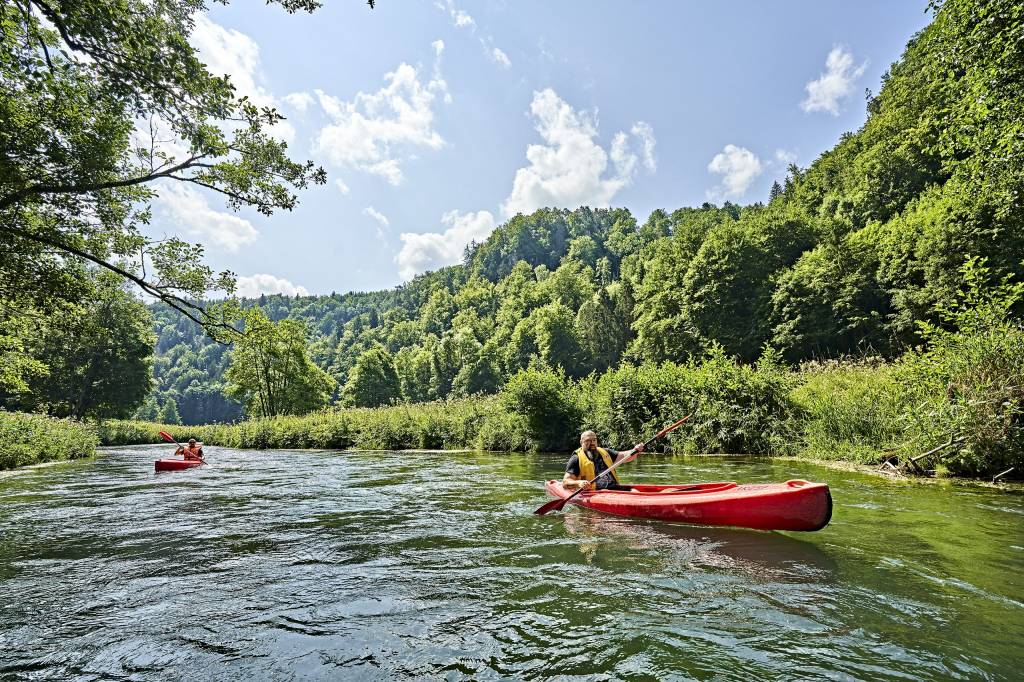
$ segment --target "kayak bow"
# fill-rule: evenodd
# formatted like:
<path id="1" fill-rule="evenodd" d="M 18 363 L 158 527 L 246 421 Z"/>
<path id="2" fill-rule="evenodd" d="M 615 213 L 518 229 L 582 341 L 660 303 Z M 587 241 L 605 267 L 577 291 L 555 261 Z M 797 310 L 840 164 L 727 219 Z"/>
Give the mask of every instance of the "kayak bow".
<path id="1" fill-rule="evenodd" d="M 633 485 L 634 491 L 599 490 L 582 492 L 569 503 L 615 515 L 703 525 L 729 526 L 768 530 L 815 531 L 825 527 L 831 518 L 832 501 L 828 485 L 796 479 L 784 483 L 762 484 L 739 484 L 731 482 L 672 485 Z M 566 499 L 575 491 L 567 491 L 558 480 L 549 480 L 546 485 L 547 492 L 557 498 Z"/>

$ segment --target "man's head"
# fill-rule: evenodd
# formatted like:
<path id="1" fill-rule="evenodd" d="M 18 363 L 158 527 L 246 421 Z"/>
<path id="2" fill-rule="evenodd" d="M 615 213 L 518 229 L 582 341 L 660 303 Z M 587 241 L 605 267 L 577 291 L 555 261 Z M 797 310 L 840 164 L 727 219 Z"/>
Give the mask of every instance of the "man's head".
<path id="1" fill-rule="evenodd" d="M 189 446 L 191 447 L 195 447 L 197 442 L 194 438 L 190 438 L 188 442 Z"/>
<path id="2" fill-rule="evenodd" d="M 598 440 L 597 435 L 594 431 L 588 430 L 582 433 L 580 437 L 580 444 L 584 450 L 592 450 L 598 447 Z"/>

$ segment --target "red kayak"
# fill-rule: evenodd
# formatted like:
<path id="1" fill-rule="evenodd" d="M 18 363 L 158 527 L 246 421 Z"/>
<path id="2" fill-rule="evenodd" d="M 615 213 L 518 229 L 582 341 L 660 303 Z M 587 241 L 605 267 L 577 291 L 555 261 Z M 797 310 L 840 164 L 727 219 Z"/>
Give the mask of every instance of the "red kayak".
<path id="1" fill-rule="evenodd" d="M 832 501 L 828 485 L 800 480 L 791 480 L 784 483 L 758 484 L 739 484 L 732 482 L 672 485 L 633 485 L 634 491 L 586 491 L 576 496 L 569 503 L 615 515 L 703 525 L 729 526 L 768 530 L 815 531 L 825 527 L 831 519 Z M 545 485 L 549 494 L 564 499 L 573 493 L 563 487 L 560 481 L 551 480 Z"/>
<path id="2" fill-rule="evenodd" d="M 176 471 L 188 469 L 202 465 L 205 462 L 198 460 L 163 459 L 155 460 L 155 472 L 168 471 Z"/>

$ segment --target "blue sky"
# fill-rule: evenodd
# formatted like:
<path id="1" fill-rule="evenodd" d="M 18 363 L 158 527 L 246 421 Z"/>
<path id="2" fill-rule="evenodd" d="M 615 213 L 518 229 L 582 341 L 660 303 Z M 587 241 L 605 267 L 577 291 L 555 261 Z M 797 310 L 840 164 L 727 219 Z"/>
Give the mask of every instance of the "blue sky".
<path id="1" fill-rule="evenodd" d="M 328 185 L 303 191 L 298 208 L 266 218 L 248 210 L 232 213 L 216 197 L 187 188 L 164 187 L 155 207 L 154 229 L 205 243 L 210 264 L 238 273 L 241 293 L 331 293 L 392 287 L 418 272 L 457 261 L 468 239 L 481 239 L 515 212 L 543 206 L 626 206 L 642 223 L 652 211 L 728 199 L 743 204 L 766 199 L 772 180 L 782 179 L 790 159 L 803 167 L 865 121 L 864 88 L 878 89 L 882 73 L 900 56 L 909 38 L 929 22 L 925 0 L 846 2 L 607 2 L 379 0 L 375 11 L 354 0 L 330 2 L 312 15 L 290 15 L 276 7 L 241 1 L 199 17 L 192 40 L 215 73 L 229 73 L 241 93 L 288 116 L 276 133 L 288 140 L 294 158 L 311 159 L 328 169 Z"/>

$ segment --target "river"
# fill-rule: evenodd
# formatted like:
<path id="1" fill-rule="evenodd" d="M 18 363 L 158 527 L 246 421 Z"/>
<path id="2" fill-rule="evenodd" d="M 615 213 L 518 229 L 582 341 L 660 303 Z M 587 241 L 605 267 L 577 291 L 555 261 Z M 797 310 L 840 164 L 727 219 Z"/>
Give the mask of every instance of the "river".
<path id="1" fill-rule="evenodd" d="M 802 463 L 742 459 L 641 457 L 624 478 L 643 482 L 824 480 L 830 484 L 835 504 L 832 523 L 817 533 L 771 533 L 634 521 L 574 508 L 539 518 L 531 512 L 546 500 L 541 481 L 559 476 L 566 456 L 538 455 L 244 451 L 208 447 L 209 465 L 184 472 L 153 474 L 152 461 L 167 449 L 151 446 L 105 450 L 94 460 L 9 472 L 0 476 L 0 679 L 148 680 L 431 679 L 1019 679 L 1024 661 L 1024 497 L 987 489 L 901 483 Z"/>

